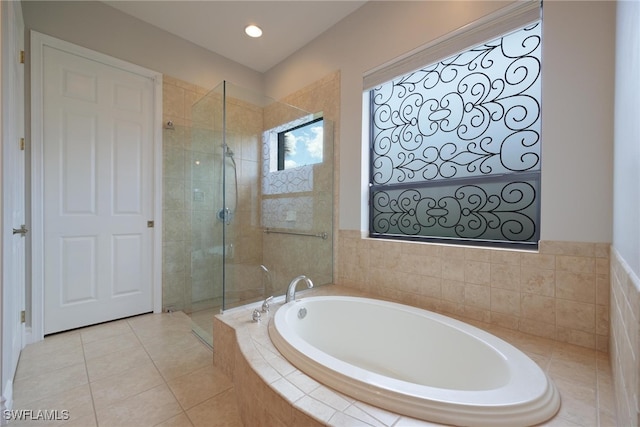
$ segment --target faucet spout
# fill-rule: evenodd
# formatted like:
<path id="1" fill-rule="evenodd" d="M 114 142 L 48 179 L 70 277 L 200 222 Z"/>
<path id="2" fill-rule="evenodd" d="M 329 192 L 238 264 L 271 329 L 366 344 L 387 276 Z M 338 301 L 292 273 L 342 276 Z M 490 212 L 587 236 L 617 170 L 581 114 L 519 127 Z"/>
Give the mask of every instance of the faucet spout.
<path id="1" fill-rule="evenodd" d="M 308 288 L 313 288 L 313 283 L 309 278 L 304 275 L 300 275 L 292 280 L 288 286 L 286 296 L 285 303 L 296 300 L 295 299 L 296 285 L 301 281 L 306 282 Z"/>

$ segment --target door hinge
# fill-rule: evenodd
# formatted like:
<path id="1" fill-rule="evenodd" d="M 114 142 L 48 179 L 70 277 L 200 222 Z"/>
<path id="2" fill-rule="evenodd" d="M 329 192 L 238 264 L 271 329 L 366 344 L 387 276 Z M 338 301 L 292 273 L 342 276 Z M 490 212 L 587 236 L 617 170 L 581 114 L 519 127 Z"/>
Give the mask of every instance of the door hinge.
<path id="1" fill-rule="evenodd" d="M 153 228 L 154 226 L 154 221 L 152 220 L 148 221 L 147 222 L 147 227 L 149 228 Z"/>
<path id="2" fill-rule="evenodd" d="M 17 229 L 13 228 L 13 235 L 18 234 L 20 234 L 23 238 L 27 234 L 29 230 L 27 229 L 25 224 L 23 224 L 22 223 L 21 228 Z"/>
<path id="3" fill-rule="evenodd" d="M 20 138 L 19 145 L 20 150 L 23 151 L 25 150 L 25 140 L 24 138 Z"/>
<path id="4" fill-rule="evenodd" d="M 19 63 L 24 64 L 25 62 L 25 54 L 24 50 L 21 50 L 19 54 Z"/>
<path id="5" fill-rule="evenodd" d="M 21 323 L 25 323 L 26 321 L 26 314 L 25 310 L 22 310 L 20 313 L 20 319 Z"/>

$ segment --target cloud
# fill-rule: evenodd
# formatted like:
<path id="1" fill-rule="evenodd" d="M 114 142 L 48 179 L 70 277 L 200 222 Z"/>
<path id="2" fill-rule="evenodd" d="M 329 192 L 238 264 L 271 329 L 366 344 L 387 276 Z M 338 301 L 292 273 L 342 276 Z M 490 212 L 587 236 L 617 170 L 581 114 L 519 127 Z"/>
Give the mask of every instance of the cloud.
<path id="1" fill-rule="evenodd" d="M 304 165 L 322 162 L 323 158 L 323 126 L 319 125 L 296 130 L 285 133 L 285 169 L 293 168 Z"/>
<path id="2" fill-rule="evenodd" d="M 312 135 L 311 138 L 306 139 L 305 142 L 307 150 L 312 157 L 318 159 L 322 159 L 323 155 L 323 126 L 315 126 L 311 128 Z"/>
<path id="3" fill-rule="evenodd" d="M 286 169 L 290 169 L 295 168 L 298 166 L 297 162 L 294 160 L 286 159 L 285 162 L 284 168 Z"/>

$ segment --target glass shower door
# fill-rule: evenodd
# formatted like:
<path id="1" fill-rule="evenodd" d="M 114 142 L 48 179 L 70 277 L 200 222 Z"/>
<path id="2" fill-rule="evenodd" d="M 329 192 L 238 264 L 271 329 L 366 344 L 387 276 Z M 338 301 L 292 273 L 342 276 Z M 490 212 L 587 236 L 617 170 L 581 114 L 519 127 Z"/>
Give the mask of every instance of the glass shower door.
<path id="1" fill-rule="evenodd" d="M 225 254 L 224 237 L 224 223 L 217 218 L 224 203 L 223 179 L 223 154 L 222 145 L 224 141 L 223 102 L 224 85 L 220 85 L 207 94 L 192 106 L 192 121 L 190 143 L 185 156 L 190 177 L 188 182 L 187 201 L 191 213 L 190 224 L 190 282 L 190 292 L 192 329 L 202 340 L 212 345 L 213 316 L 219 313 L 223 305 L 224 261 Z"/>
<path id="2" fill-rule="evenodd" d="M 211 345 L 213 317 L 222 311 L 283 294 L 289 281 L 298 274 L 308 274 L 317 286 L 332 282 L 333 180 L 333 131 L 329 120 L 320 120 L 321 115 L 310 113 L 224 81 L 193 105 L 190 145 L 186 157 L 190 170 L 189 192 L 190 220 L 190 300 L 193 331 Z M 323 156 L 318 160 L 285 170 L 279 169 L 277 135 L 292 127 L 298 129 L 305 123 L 322 124 L 326 135 L 315 142 L 322 146 Z"/>
<path id="3" fill-rule="evenodd" d="M 263 282 L 265 271 L 261 268 L 262 260 L 262 229 L 260 221 L 261 207 L 260 173 L 261 167 L 261 145 L 263 126 L 263 113 L 264 97 L 225 81 L 223 114 L 224 122 L 223 172 L 224 204 L 227 214 L 224 224 L 224 235 L 225 247 L 223 309 L 228 309 L 266 298 Z"/>

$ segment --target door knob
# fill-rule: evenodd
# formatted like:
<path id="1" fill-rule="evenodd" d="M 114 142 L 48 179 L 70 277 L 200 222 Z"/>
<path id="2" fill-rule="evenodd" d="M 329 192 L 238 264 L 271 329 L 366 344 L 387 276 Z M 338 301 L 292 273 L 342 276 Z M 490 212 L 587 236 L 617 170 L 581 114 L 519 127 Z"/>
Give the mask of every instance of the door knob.
<path id="1" fill-rule="evenodd" d="M 23 238 L 28 231 L 25 224 L 22 224 L 20 229 L 13 228 L 13 234 L 21 234 Z"/>

